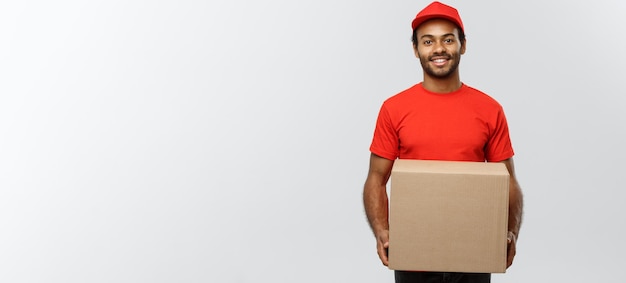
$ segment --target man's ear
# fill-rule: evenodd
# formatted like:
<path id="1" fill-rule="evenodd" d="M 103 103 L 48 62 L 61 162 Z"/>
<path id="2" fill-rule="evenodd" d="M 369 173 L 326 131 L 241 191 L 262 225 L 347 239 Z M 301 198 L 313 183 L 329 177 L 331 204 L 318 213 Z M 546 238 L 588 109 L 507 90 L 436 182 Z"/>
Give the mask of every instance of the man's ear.
<path id="1" fill-rule="evenodd" d="M 466 50 L 466 39 L 464 39 L 461 45 L 460 54 L 464 54 Z"/>
<path id="2" fill-rule="evenodd" d="M 419 59 L 420 56 L 419 55 L 418 49 L 416 44 L 412 44 L 414 52 L 415 57 Z"/>

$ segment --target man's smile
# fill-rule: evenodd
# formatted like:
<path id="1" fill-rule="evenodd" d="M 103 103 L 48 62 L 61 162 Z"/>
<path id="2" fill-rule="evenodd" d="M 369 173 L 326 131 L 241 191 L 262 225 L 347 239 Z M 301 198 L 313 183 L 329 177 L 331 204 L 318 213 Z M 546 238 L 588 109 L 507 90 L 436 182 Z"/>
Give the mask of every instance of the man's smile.
<path id="1" fill-rule="evenodd" d="M 438 57 L 440 58 L 431 59 L 431 63 L 432 61 L 435 66 L 443 66 L 447 63 L 449 58 L 444 58 Z"/>

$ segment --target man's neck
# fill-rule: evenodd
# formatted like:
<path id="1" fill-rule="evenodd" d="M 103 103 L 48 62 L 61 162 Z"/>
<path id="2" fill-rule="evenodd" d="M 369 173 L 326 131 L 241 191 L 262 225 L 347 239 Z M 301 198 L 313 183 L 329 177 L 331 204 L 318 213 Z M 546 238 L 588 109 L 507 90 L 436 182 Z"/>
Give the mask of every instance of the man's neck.
<path id="1" fill-rule="evenodd" d="M 424 73 L 424 79 L 422 85 L 425 89 L 431 92 L 438 93 L 448 93 L 453 92 L 457 90 L 462 86 L 462 82 L 460 80 L 458 73 L 457 73 L 445 78 L 440 78 L 432 77 Z"/>

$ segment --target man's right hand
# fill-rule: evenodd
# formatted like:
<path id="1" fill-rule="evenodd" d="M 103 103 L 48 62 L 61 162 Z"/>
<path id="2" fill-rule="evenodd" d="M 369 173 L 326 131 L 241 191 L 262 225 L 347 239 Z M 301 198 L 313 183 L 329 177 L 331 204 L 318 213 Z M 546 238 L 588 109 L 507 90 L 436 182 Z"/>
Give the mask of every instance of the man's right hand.
<path id="1" fill-rule="evenodd" d="M 389 231 L 387 230 L 383 230 L 376 234 L 377 244 L 377 251 L 380 259 L 383 264 L 383 265 L 388 266 L 388 258 L 389 236 Z"/>

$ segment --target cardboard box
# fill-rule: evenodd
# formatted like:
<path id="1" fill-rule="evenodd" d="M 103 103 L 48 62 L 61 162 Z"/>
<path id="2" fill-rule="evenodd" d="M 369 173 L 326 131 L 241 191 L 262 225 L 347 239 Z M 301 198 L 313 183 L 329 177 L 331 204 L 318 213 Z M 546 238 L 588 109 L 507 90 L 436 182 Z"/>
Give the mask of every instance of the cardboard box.
<path id="1" fill-rule="evenodd" d="M 395 160 L 391 175 L 389 223 L 390 227 L 389 252 L 389 268 L 396 270 L 459 272 L 504 273 L 506 269 L 509 174 L 504 163 L 410 160 Z"/>

